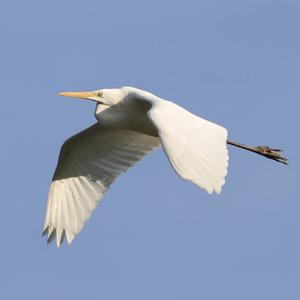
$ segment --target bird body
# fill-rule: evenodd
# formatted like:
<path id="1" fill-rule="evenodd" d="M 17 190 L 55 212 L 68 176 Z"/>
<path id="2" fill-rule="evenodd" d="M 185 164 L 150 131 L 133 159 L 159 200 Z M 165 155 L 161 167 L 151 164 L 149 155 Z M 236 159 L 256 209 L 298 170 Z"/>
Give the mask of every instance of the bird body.
<path id="1" fill-rule="evenodd" d="M 173 168 L 179 176 L 194 183 L 209 193 L 215 192 L 220 193 L 227 173 L 228 159 L 227 144 L 227 130 L 221 126 L 208 121 L 193 114 L 181 107 L 169 101 L 160 98 L 148 92 L 132 87 L 124 87 L 119 89 L 106 89 L 89 92 L 64 92 L 59 95 L 92 100 L 97 103 L 95 113 L 97 123 L 68 139 L 62 146 L 57 165 L 50 188 L 44 227 L 44 232 L 48 237 L 48 243 L 55 238 L 58 247 L 62 242 L 65 236 L 68 242 L 72 242 L 75 236 L 79 233 L 106 191 L 117 177 L 124 172 L 147 154 L 162 145 L 164 151 Z"/>

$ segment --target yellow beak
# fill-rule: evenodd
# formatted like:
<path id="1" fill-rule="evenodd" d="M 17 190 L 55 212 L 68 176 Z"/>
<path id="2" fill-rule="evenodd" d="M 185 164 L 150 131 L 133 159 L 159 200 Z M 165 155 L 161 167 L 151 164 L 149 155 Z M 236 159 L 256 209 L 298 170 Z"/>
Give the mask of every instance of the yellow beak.
<path id="1" fill-rule="evenodd" d="M 94 96 L 93 92 L 61 92 L 59 93 L 58 94 L 58 95 L 63 96 L 77 98 L 85 99 L 89 99 Z"/>

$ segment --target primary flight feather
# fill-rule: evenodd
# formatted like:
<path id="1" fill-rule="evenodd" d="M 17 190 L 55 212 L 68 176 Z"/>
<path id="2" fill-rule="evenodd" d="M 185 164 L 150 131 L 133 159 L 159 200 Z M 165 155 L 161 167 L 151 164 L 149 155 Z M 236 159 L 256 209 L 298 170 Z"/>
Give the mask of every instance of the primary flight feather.
<path id="1" fill-rule="evenodd" d="M 48 237 L 48 242 L 55 239 L 58 247 L 63 241 L 65 236 L 69 244 L 81 230 L 107 189 L 119 175 L 127 170 L 146 155 L 161 145 L 172 166 L 179 176 L 194 183 L 209 193 L 215 192 L 220 193 L 227 173 L 228 160 L 227 143 L 258 153 L 270 158 L 286 163 L 285 159 L 278 154 L 278 150 L 265 147 L 258 148 L 227 141 L 227 130 L 221 126 L 208 121 L 193 114 L 171 102 L 160 98 L 148 92 L 130 87 L 123 87 L 119 89 L 106 89 L 87 92 L 64 92 L 59 95 L 92 100 L 97 103 L 95 114 L 97 123 L 68 139 L 62 146 L 57 165 L 50 188 L 44 227 L 44 232 Z"/>

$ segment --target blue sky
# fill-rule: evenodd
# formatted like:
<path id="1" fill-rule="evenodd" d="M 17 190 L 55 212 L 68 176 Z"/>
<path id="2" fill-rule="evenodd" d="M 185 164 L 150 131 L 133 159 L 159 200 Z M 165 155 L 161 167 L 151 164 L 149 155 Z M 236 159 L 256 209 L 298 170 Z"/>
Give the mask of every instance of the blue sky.
<path id="1" fill-rule="evenodd" d="M 299 229 L 300 225 L 299 179 L 300 153 L 299 128 L 300 2 L 287 0 L 277 1 L 266 0 L 142 1 L 57 1 L 11 1 L 1 2 L 0 17 L 1 49 L 1 142 L 2 190 L 0 229 L 2 241 L 0 261 L 0 299 L 83 299 L 178 299 L 234 300 L 299 299 L 300 257 Z M 171 100 L 201 116 L 225 126 L 233 140 L 256 145 L 265 144 L 284 148 L 291 163 L 287 167 L 243 151 L 230 148 L 230 165 L 226 183 L 221 196 L 209 195 L 195 186 L 178 178 L 169 165 L 162 151 L 155 152 L 117 180 L 74 243 L 57 249 L 54 245 L 47 246 L 41 235 L 49 185 L 61 144 L 68 137 L 93 123 L 94 104 L 55 96 L 61 90 L 88 90 L 129 85 L 145 89 Z"/>

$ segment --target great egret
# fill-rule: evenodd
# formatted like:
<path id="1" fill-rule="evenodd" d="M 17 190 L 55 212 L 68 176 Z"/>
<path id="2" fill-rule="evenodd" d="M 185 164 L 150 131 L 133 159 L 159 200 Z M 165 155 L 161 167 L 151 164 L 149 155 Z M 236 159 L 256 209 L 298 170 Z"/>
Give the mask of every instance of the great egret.
<path id="1" fill-rule="evenodd" d="M 68 139 L 63 145 L 60 152 L 58 163 L 50 188 L 44 227 L 44 232 L 48 237 L 48 243 L 55 238 L 58 248 L 66 235 L 68 243 L 72 242 L 74 238 L 81 230 L 105 192 L 116 178 L 144 156 L 161 145 L 172 166 L 179 176 L 194 183 L 209 193 L 215 192 L 220 193 L 227 173 L 228 159 L 226 143 L 258 153 L 286 164 L 288 159 L 280 156 L 279 150 L 266 147 L 252 147 L 227 140 L 227 130 L 221 126 L 208 121 L 193 114 L 171 102 L 160 98 L 148 92 L 132 87 L 123 87 L 119 89 L 105 89 L 87 92 L 63 92 L 58 95 L 92 100 L 97 103 L 95 114 L 97 123 Z"/>

